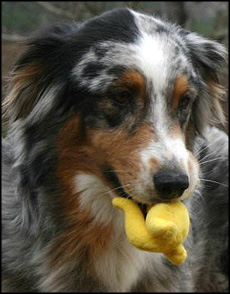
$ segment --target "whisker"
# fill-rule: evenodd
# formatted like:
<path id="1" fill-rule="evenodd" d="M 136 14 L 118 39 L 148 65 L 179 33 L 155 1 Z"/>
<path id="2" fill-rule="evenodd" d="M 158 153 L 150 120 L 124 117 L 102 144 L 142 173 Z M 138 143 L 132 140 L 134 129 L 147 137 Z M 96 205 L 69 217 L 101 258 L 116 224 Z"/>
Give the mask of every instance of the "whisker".
<path id="1" fill-rule="evenodd" d="M 217 142 L 214 142 L 216 141 L 212 142 L 207 145 L 196 152 L 193 154 L 196 156 L 200 155 L 203 151 L 207 149 L 215 143 Z M 207 154 L 205 157 L 208 156 Z"/>
<path id="2" fill-rule="evenodd" d="M 210 156 L 212 155 L 208 154 L 206 155 L 200 159 L 201 161 L 205 159 L 212 157 Z"/>
<path id="3" fill-rule="evenodd" d="M 201 201 L 203 205 L 207 206 L 207 204 L 203 195 L 204 194 L 200 193 L 202 192 L 197 189 L 195 192 L 196 195 L 198 195 L 198 197 Z M 197 199 L 195 196 L 194 199 Z"/>
<path id="4" fill-rule="evenodd" d="M 200 165 L 210 162 L 221 159 L 227 159 L 227 157 L 218 157 L 210 160 L 204 161 L 200 161 L 199 163 Z"/>
<path id="5" fill-rule="evenodd" d="M 127 171 L 119 170 L 110 170 L 106 171 L 106 173 L 119 172 L 123 173 L 127 173 Z"/>
<path id="6" fill-rule="evenodd" d="M 113 192 L 120 189 L 131 185 L 132 184 L 128 183 L 124 185 L 121 185 L 121 186 L 111 189 L 108 190 L 104 193 L 100 195 L 102 196 L 111 192 Z"/>
<path id="7" fill-rule="evenodd" d="M 205 179 L 200 178 L 201 181 L 215 183 L 228 188 L 228 185 L 226 185 L 217 181 Z"/>

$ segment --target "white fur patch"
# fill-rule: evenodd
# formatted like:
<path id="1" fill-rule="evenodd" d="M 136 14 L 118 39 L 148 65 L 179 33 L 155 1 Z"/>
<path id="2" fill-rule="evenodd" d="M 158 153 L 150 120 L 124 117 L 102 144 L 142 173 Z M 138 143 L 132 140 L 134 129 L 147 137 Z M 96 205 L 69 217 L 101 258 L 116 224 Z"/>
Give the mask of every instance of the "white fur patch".
<path id="1" fill-rule="evenodd" d="M 96 271 L 98 275 L 102 279 L 103 283 L 107 286 L 110 291 L 115 292 L 123 292 L 130 291 L 130 287 L 138 281 L 145 270 L 150 269 L 153 265 L 161 267 L 161 256 L 158 254 L 151 253 L 139 250 L 132 246 L 128 241 L 126 236 L 118 231 L 114 238 L 111 242 L 110 246 L 107 250 L 96 263 Z"/>
<path id="2" fill-rule="evenodd" d="M 164 89 L 167 78 L 168 71 L 168 67 L 169 59 L 170 55 L 165 53 L 165 44 L 156 36 L 152 36 L 143 33 L 138 42 L 137 47 L 137 53 L 136 58 L 138 59 L 137 63 L 147 79 L 153 83 L 155 89 L 160 90 Z"/>
<path id="3" fill-rule="evenodd" d="M 165 168 L 170 161 L 174 159 L 178 164 L 178 168 L 188 174 L 189 180 L 189 188 L 185 190 L 183 194 L 176 200 L 180 200 L 189 197 L 196 187 L 198 183 L 199 175 L 199 166 L 198 164 L 190 153 L 186 148 L 182 139 L 178 138 L 167 137 L 163 140 L 156 141 L 152 141 L 147 147 L 140 152 L 140 156 L 142 167 L 137 177 L 139 179 L 135 190 L 141 197 L 145 201 L 149 201 L 149 197 L 152 193 L 154 188 L 153 185 L 153 173 L 151 165 L 151 158 L 156 159 L 160 166 L 164 166 L 165 164 Z M 151 191 L 148 194 L 147 191 Z"/>
<path id="4" fill-rule="evenodd" d="M 114 208 L 112 205 L 112 193 L 110 192 L 110 188 L 105 186 L 103 182 L 95 175 L 83 174 L 77 174 L 75 178 L 75 192 L 79 193 L 80 205 L 85 209 L 91 211 L 92 215 L 95 219 L 97 221 L 104 224 L 112 221 L 114 214 Z"/>
<path id="5" fill-rule="evenodd" d="M 113 237 L 108 248 L 100 258 L 95 261 L 95 269 L 98 277 L 107 288 L 109 291 L 122 292 L 129 291 L 131 286 L 135 284 L 145 269 L 151 268 L 151 263 L 160 267 L 162 262 L 160 254 L 155 254 L 139 250 L 130 244 L 125 234 L 124 227 L 124 215 L 120 210 L 112 206 L 112 193 L 102 182 L 97 176 L 85 174 L 77 174 L 75 178 L 75 192 L 80 193 L 80 204 L 89 211 L 96 220 L 104 224 L 110 222 L 113 224 L 113 229 L 111 233 Z"/>

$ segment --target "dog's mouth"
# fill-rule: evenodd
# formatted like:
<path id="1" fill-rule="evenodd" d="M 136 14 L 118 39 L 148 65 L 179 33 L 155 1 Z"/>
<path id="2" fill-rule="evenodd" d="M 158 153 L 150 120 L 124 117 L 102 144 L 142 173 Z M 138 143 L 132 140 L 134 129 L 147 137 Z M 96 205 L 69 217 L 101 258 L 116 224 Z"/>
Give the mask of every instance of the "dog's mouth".
<path id="1" fill-rule="evenodd" d="M 121 184 L 118 176 L 114 170 L 110 168 L 103 167 L 103 173 L 106 177 L 107 181 L 114 187 L 113 192 L 121 197 L 122 197 L 133 200 L 133 201 L 137 203 L 142 212 L 144 217 L 146 217 L 147 213 L 147 206 L 149 205 L 135 199 L 128 194 L 126 192 Z M 153 202 L 161 202 L 159 201 L 157 200 Z M 164 201 L 160 201 L 162 202 Z"/>
<path id="2" fill-rule="evenodd" d="M 118 193 L 120 197 L 122 197 L 133 200 L 139 207 L 143 214 L 143 215 L 145 219 L 147 214 L 148 208 L 157 203 L 167 203 L 171 201 L 173 201 L 174 200 L 160 199 L 155 199 L 149 203 L 147 204 L 137 200 L 138 199 L 135 199 L 129 195 L 124 191 L 125 192 L 119 193 Z"/>
<path id="3" fill-rule="evenodd" d="M 117 191 L 117 194 L 119 194 L 119 196 L 125 198 L 133 200 L 136 204 L 137 202 L 137 204 L 142 212 L 142 213 L 144 217 L 145 218 L 146 218 L 147 212 L 147 208 L 148 204 L 146 204 L 136 200 L 136 199 L 133 198 L 125 192 L 123 188 L 121 189 L 124 191 L 119 190 L 121 191 Z"/>
<path id="4" fill-rule="evenodd" d="M 137 201 L 137 200 L 133 198 L 125 192 L 123 188 L 121 186 L 121 189 L 118 189 L 117 194 L 119 194 L 119 196 L 125 198 L 130 199 L 137 203 L 137 204 L 142 212 L 143 215 L 146 219 L 147 211 L 147 207 L 148 205 L 139 201 Z"/>
<path id="5" fill-rule="evenodd" d="M 168 202 L 171 200 L 163 199 L 154 199 L 151 201 L 152 202 L 147 204 L 138 199 L 136 199 L 128 194 L 126 192 L 123 187 L 115 170 L 111 168 L 106 165 L 103 165 L 101 168 L 106 179 L 110 184 L 113 188 L 113 193 L 125 198 L 130 199 L 137 203 L 142 212 L 144 217 L 146 217 L 147 213 L 148 206 L 157 203 Z"/>
<path id="6" fill-rule="evenodd" d="M 142 204 L 144 203 L 137 202 L 138 205 L 141 210 L 144 217 L 145 219 L 147 215 L 147 204 Z"/>

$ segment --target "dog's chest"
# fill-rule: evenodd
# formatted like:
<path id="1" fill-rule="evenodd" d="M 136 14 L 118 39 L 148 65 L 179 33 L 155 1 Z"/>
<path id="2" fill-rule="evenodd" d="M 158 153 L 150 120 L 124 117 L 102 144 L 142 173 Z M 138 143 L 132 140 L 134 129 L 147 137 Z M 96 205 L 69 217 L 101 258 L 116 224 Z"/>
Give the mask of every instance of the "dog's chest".
<path id="1" fill-rule="evenodd" d="M 132 286 L 138 281 L 141 276 L 142 272 L 147 269 L 150 265 L 151 253 L 141 251 L 133 247 L 127 240 L 123 239 L 120 244 L 112 244 L 102 256 L 96 261 L 95 268 L 99 279 L 105 284 L 109 291 L 121 292 L 130 291 Z"/>
<path id="2" fill-rule="evenodd" d="M 107 197 L 109 192 L 105 193 L 103 185 L 94 176 L 82 175 L 78 177 L 78 189 L 85 190 L 85 192 L 81 193 L 81 206 L 86 209 L 90 210 L 92 218 L 100 225 L 111 224 L 112 226 L 108 242 L 103 249 L 103 253 L 100 252 L 96 257 L 94 254 L 94 261 L 93 259 L 94 268 L 97 278 L 105 287 L 108 292 L 124 292 L 131 291 L 131 287 L 135 285 L 142 276 L 144 271 L 148 269 L 153 268 L 153 264 L 159 264 L 160 260 L 158 255 L 137 249 L 129 243 L 124 228 L 124 213 L 111 205 L 111 198 Z M 90 187 L 94 187 L 93 193 Z"/>
<path id="3" fill-rule="evenodd" d="M 95 267 L 96 273 L 101 281 L 106 287 L 108 291 L 119 292 L 131 291 L 131 287 L 135 285 L 142 276 L 143 272 L 148 269 L 150 270 L 153 265 L 153 260 L 158 259 L 155 254 L 139 250 L 130 244 L 125 234 L 122 221 L 118 225 L 109 245 L 106 249 L 104 253 L 97 259 L 95 263 Z"/>

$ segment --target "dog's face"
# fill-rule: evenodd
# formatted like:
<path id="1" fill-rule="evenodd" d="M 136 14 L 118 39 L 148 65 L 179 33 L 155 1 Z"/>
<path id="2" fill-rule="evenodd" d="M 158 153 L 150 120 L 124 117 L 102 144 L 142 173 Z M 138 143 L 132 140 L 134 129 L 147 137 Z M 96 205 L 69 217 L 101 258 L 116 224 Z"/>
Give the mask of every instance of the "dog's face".
<path id="1" fill-rule="evenodd" d="M 32 44 L 27 54 L 19 61 L 15 71 L 14 89 L 9 96 L 9 102 L 14 110 L 15 121 L 23 121 L 35 138 L 35 143 L 45 140 L 48 127 L 53 130 L 49 134 L 52 139 L 52 145 L 57 155 L 57 176 L 64 186 L 68 187 L 68 193 L 74 193 L 83 191 L 92 185 L 103 185 L 114 192 L 106 196 L 122 195 L 144 203 L 183 199 L 189 196 L 196 187 L 199 176 L 198 164 L 192 153 L 192 140 L 197 133 L 202 131 L 213 119 L 222 120 L 222 114 L 218 100 L 221 93 L 217 80 L 217 74 L 224 61 L 225 52 L 221 45 L 160 21 L 160 20 L 128 10 L 116 10 L 94 19 L 75 29 L 56 29 L 52 34 L 37 38 Z M 21 103 L 13 97 L 20 89 Z M 38 132 L 43 123 L 42 134 Z"/>
<path id="2" fill-rule="evenodd" d="M 121 43 L 109 40 L 100 43 L 100 49 L 104 49 L 103 56 L 97 56 L 97 48 L 92 48 L 85 54 L 72 70 L 73 78 L 81 85 L 86 88 L 91 100 L 83 117 L 87 142 L 83 145 L 91 150 L 84 153 L 91 156 L 87 166 L 92 167 L 92 174 L 98 168 L 97 176 L 101 175 L 109 186 L 116 188 L 119 193 L 133 198 L 142 202 L 149 202 L 158 200 L 162 201 L 180 197 L 187 197 L 195 188 L 198 178 L 198 166 L 191 153 L 186 147 L 186 127 L 191 114 L 192 105 L 198 95 L 197 76 L 194 70 L 175 36 L 168 36 L 168 32 L 155 33 L 156 24 L 152 23 L 152 34 L 147 33 L 144 28 L 133 44 Z"/>

